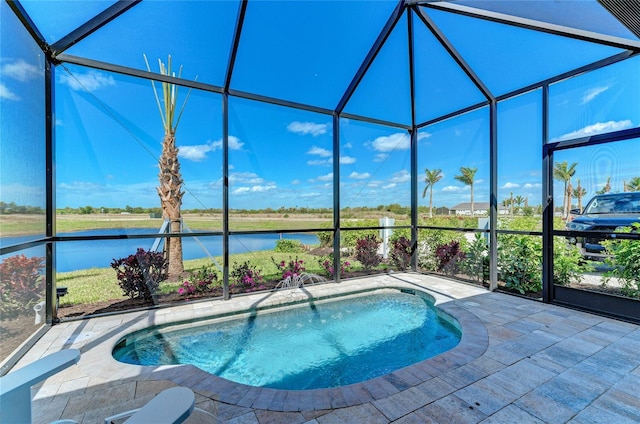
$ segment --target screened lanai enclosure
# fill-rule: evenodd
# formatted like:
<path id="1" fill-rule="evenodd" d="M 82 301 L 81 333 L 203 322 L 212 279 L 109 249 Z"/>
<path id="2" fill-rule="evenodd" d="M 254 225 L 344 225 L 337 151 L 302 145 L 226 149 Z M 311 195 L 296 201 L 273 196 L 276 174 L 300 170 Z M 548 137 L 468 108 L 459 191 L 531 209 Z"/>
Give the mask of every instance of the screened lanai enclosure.
<path id="1" fill-rule="evenodd" d="M 552 1 L 151 1 L 20 1 L 1 2 L 0 109 L 0 274 L 2 359 L 6 365 L 52 324 L 66 320 L 212 298 L 224 300 L 250 292 L 329 283 L 381 273 L 414 272 L 434 274 L 542 301 L 640 322 L 640 199 L 632 193 L 640 191 L 640 32 L 639 3 L 608 0 Z"/>

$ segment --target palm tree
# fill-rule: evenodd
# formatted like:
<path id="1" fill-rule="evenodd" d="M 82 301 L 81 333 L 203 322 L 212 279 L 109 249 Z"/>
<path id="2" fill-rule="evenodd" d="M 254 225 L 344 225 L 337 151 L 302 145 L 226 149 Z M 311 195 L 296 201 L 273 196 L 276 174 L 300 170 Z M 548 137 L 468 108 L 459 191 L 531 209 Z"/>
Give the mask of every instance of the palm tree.
<path id="1" fill-rule="evenodd" d="M 578 208 L 581 212 L 583 208 L 582 204 L 582 200 L 585 195 L 586 195 L 587 191 L 586 189 L 581 186 L 580 179 L 578 179 L 577 182 L 577 186 L 573 191 L 573 196 L 577 198 L 578 202 Z"/>
<path id="2" fill-rule="evenodd" d="M 470 194 L 471 214 L 473 217 L 474 213 L 474 193 L 473 188 L 475 175 L 477 171 L 477 168 L 461 167 L 460 169 L 461 175 L 454 176 L 455 179 L 461 182 L 466 185 L 470 186 Z"/>
<path id="3" fill-rule="evenodd" d="M 564 182 L 563 199 L 563 218 L 566 219 L 569 213 L 570 197 L 568 194 L 568 187 L 570 184 L 571 177 L 576 173 L 575 169 L 577 165 L 577 162 L 575 162 L 569 166 L 567 160 L 562 162 L 556 162 L 554 166 L 553 173 L 553 177 Z"/>
<path id="4" fill-rule="evenodd" d="M 513 200 L 512 196 L 511 198 L 507 198 L 503 199 L 502 204 L 505 208 L 505 209 L 509 211 L 512 209 L 510 208 Z"/>
<path id="5" fill-rule="evenodd" d="M 629 182 L 625 184 L 625 190 L 632 192 L 636 191 L 640 191 L 640 177 L 633 177 Z"/>
<path id="6" fill-rule="evenodd" d="M 162 152 L 158 162 L 159 170 L 159 184 L 157 191 L 160 198 L 164 219 L 170 222 L 169 233 L 179 233 L 181 229 L 181 206 L 184 193 L 182 190 L 183 180 L 181 175 L 178 157 L 178 149 L 175 142 L 175 134 L 190 93 L 189 91 L 177 115 L 178 86 L 173 83 L 161 82 L 162 100 L 154 82 L 151 82 L 164 129 L 164 135 L 162 145 Z M 168 260 L 168 274 L 173 277 L 184 273 L 182 245 L 181 237 L 168 237 L 165 241 L 165 254 Z M 159 74 L 176 77 L 176 73 L 172 71 L 171 57 L 169 54 L 166 66 L 159 58 Z M 149 72 L 152 72 L 145 54 L 144 59 Z M 182 67 L 180 67 L 177 77 L 181 75 Z"/>
<path id="7" fill-rule="evenodd" d="M 597 194 L 604 194 L 610 192 L 611 188 L 610 181 L 611 177 L 609 176 L 605 185 L 603 188 L 597 191 Z"/>
<path id="8" fill-rule="evenodd" d="M 427 189 L 429 189 L 429 195 L 430 193 L 429 202 L 429 217 L 432 218 L 432 198 L 433 186 L 439 181 L 443 178 L 441 169 L 429 170 L 427 167 L 425 170 L 425 183 L 426 185 L 422 195 L 423 199 L 426 195 Z"/>
<path id="9" fill-rule="evenodd" d="M 516 205 L 518 210 L 521 210 L 521 207 L 524 202 L 525 204 L 525 200 L 526 200 L 523 196 L 519 195 L 514 198 L 514 201 Z"/>

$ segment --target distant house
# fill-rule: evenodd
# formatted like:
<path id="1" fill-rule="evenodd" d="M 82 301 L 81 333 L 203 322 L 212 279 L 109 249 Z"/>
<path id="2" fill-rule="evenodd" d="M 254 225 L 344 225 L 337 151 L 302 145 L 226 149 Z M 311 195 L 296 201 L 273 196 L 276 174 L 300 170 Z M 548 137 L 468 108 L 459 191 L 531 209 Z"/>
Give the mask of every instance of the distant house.
<path id="1" fill-rule="evenodd" d="M 471 216 L 471 202 L 464 202 L 456 205 L 450 209 L 450 214 L 454 214 L 458 216 Z M 484 216 L 488 215 L 489 210 L 490 206 L 489 202 L 474 202 L 474 216 Z M 504 215 L 508 214 L 508 209 L 502 205 L 498 205 L 498 215 Z"/>

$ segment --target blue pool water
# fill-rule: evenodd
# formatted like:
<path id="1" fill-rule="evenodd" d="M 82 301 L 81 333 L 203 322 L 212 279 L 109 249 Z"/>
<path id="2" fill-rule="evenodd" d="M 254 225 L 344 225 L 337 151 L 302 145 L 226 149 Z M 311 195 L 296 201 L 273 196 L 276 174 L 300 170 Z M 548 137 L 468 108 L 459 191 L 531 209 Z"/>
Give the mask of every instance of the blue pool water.
<path id="1" fill-rule="evenodd" d="M 460 331 L 449 322 L 439 317 L 432 303 L 419 295 L 396 292 L 389 292 L 321 303 L 306 303 L 301 307 L 254 315 L 247 318 L 181 328 L 150 328 L 129 335 L 116 346 L 112 355 L 119 361 L 138 365 L 192 364 L 208 372 L 232 381 L 254 386 L 293 390 L 337 387 L 371 379 L 434 356 L 451 349 L 458 344 L 461 336 Z"/>

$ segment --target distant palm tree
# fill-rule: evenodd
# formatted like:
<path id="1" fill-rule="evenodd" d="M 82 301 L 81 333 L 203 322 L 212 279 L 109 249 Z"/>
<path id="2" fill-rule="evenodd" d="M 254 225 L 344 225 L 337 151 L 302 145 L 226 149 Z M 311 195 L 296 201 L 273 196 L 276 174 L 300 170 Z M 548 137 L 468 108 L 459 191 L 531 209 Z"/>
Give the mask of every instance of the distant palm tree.
<path id="1" fill-rule="evenodd" d="M 568 193 L 568 189 L 570 185 L 571 177 L 576 173 L 575 169 L 577 165 L 577 162 L 575 162 L 569 166 L 567 160 L 562 162 L 556 162 L 554 166 L 553 173 L 553 177 L 564 182 L 563 197 L 563 218 L 567 218 L 569 214 L 569 206 L 571 201 L 571 197 Z"/>
<path id="2" fill-rule="evenodd" d="M 514 201 L 519 211 L 521 208 L 521 207 L 526 200 L 523 196 L 519 195 L 514 198 Z"/>
<path id="3" fill-rule="evenodd" d="M 511 205 L 513 201 L 513 200 L 512 196 L 511 198 L 507 198 L 503 199 L 502 204 L 508 211 L 511 211 Z"/>
<path id="4" fill-rule="evenodd" d="M 597 194 L 602 194 L 609 193 L 611 189 L 610 181 L 611 177 L 609 176 L 605 185 L 603 188 L 597 191 Z"/>
<path id="5" fill-rule="evenodd" d="M 581 212 L 583 208 L 582 204 L 582 200 L 585 195 L 586 195 L 587 191 L 586 189 L 581 186 L 580 179 L 578 179 L 577 182 L 577 186 L 573 191 L 573 196 L 577 198 L 578 202 L 578 208 Z"/>
<path id="6" fill-rule="evenodd" d="M 632 192 L 636 191 L 640 191 L 640 177 L 633 177 L 629 182 L 625 184 L 625 189 L 628 191 Z"/>
<path id="7" fill-rule="evenodd" d="M 432 217 L 432 198 L 433 186 L 439 181 L 443 178 L 441 169 L 429 170 L 427 167 L 425 170 L 425 183 L 426 185 L 422 195 L 423 199 L 426 195 L 427 189 L 429 189 L 429 217 Z"/>
<path id="8" fill-rule="evenodd" d="M 460 169 L 461 175 L 454 176 L 455 179 L 461 182 L 466 185 L 470 186 L 470 194 L 471 214 L 473 217 L 474 213 L 474 183 L 475 175 L 477 171 L 477 168 L 461 167 Z"/>
<path id="9" fill-rule="evenodd" d="M 164 135 L 162 145 L 162 152 L 158 162 L 159 170 L 159 184 L 157 191 L 160 198 L 164 219 L 169 221 L 169 233 L 179 233 L 181 229 L 181 206 L 184 193 L 182 189 L 183 183 L 178 156 L 178 149 L 175 142 L 175 134 L 190 93 L 189 91 L 179 111 L 177 111 L 178 89 L 177 85 L 165 82 L 161 83 L 162 100 L 153 81 L 151 82 L 164 129 Z M 173 276 L 178 276 L 184 272 L 182 245 L 182 239 L 178 237 L 168 237 L 165 241 L 165 251 L 168 261 L 168 275 Z M 166 65 L 160 59 L 158 60 L 160 74 L 175 77 L 176 73 L 172 71 L 171 55 Z M 143 56 L 149 72 L 151 71 L 146 55 Z M 181 66 L 177 76 L 180 77 L 182 68 Z"/>

